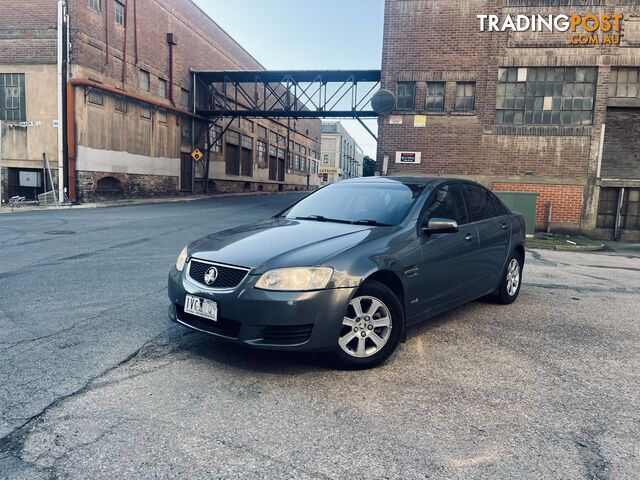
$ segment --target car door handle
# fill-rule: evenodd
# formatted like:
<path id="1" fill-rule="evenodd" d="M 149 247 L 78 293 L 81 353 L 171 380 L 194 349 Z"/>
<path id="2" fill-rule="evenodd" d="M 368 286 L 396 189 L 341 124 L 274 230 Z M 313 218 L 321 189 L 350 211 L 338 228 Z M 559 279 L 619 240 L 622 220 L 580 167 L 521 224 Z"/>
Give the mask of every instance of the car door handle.
<path id="1" fill-rule="evenodd" d="M 473 235 L 469 233 L 465 236 L 465 240 L 470 241 L 473 239 Z"/>
<path id="2" fill-rule="evenodd" d="M 507 224 L 505 223 L 502 224 L 502 229 L 505 230 L 507 229 Z"/>

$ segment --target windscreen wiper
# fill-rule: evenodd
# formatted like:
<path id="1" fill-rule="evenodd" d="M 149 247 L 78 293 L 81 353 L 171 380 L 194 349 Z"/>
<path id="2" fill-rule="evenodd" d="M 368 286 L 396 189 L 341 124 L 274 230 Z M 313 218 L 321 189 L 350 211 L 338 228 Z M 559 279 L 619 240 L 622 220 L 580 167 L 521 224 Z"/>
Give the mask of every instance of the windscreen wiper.
<path id="1" fill-rule="evenodd" d="M 357 225 L 362 225 L 381 226 L 393 226 L 390 224 L 384 223 L 376 221 L 377 220 L 367 219 L 363 219 L 359 220 L 350 222 Z"/>
<path id="2" fill-rule="evenodd" d="M 322 215 L 307 215 L 309 216 L 295 217 L 296 220 L 308 220 L 325 222 L 346 223 L 351 224 L 349 223 L 354 223 L 348 220 L 338 219 L 334 218 L 326 217 Z"/>

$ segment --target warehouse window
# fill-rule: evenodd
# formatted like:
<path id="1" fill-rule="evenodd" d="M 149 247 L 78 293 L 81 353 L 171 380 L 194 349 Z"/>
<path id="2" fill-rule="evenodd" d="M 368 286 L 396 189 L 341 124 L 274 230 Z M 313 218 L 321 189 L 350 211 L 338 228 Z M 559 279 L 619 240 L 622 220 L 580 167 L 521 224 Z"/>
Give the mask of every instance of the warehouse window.
<path id="1" fill-rule="evenodd" d="M 142 118 L 147 119 L 151 119 L 151 110 L 148 106 L 142 105 L 141 104 L 140 110 L 140 114 Z"/>
<path id="2" fill-rule="evenodd" d="M 634 68 L 611 69 L 609 88 L 609 97 L 628 98 L 640 98 L 640 69 Z"/>
<path id="3" fill-rule="evenodd" d="M 425 107 L 427 111 L 433 112 L 444 111 L 445 89 L 445 82 L 427 82 L 426 87 L 426 100 Z"/>
<path id="4" fill-rule="evenodd" d="M 127 102 L 126 98 L 120 96 L 116 96 L 114 100 L 114 109 L 119 112 L 124 113 L 128 112 L 127 111 Z"/>
<path id="5" fill-rule="evenodd" d="M 181 144 L 184 145 L 191 146 L 191 120 L 187 118 L 182 118 L 181 123 Z"/>
<path id="6" fill-rule="evenodd" d="M 211 125 L 209 136 L 210 136 L 209 141 L 213 143 L 211 148 L 212 152 L 217 153 L 222 153 L 222 127 L 217 125 Z"/>
<path id="7" fill-rule="evenodd" d="M 189 107 L 190 101 L 190 91 L 183 88 L 181 88 L 181 94 L 180 101 L 181 105 L 185 107 Z"/>
<path id="8" fill-rule="evenodd" d="M 167 91 L 168 93 L 167 86 L 167 81 L 163 79 L 159 78 L 158 81 L 158 95 L 163 98 L 167 98 Z"/>
<path id="9" fill-rule="evenodd" d="M 114 15 L 116 24 L 118 24 L 124 27 L 125 26 L 126 8 L 125 4 L 117 0 L 114 0 Z"/>
<path id="10" fill-rule="evenodd" d="M 259 137 L 262 138 L 266 139 L 268 138 L 268 134 L 267 130 L 264 126 L 258 125 L 257 126 L 257 132 Z"/>
<path id="11" fill-rule="evenodd" d="M 141 69 L 139 72 L 139 87 L 141 90 L 149 92 L 150 90 L 150 73 L 147 71 Z"/>
<path id="12" fill-rule="evenodd" d="M 99 105 L 102 106 L 104 102 L 103 95 L 98 91 L 91 89 L 87 97 L 89 102 L 95 105 Z"/>
<path id="13" fill-rule="evenodd" d="M 164 111 L 159 110 L 156 114 L 156 118 L 158 122 L 163 124 L 167 124 L 167 113 Z"/>
<path id="14" fill-rule="evenodd" d="M 24 74 L 10 73 L 12 74 L 0 74 L 0 120 L 9 121 L 24 121 L 26 116 L 25 107 L 25 99 Z"/>
<path id="15" fill-rule="evenodd" d="M 329 164 L 330 162 L 330 158 L 328 154 L 324 154 L 326 155 L 323 155 L 323 164 Z"/>
<path id="16" fill-rule="evenodd" d="M 257 150 L 257 163 L 259 168 L 267 168 L 267 159 L 266 155 L 267 149 L 267 144 L 264 142 L 259 140 L 256 142 Z"/>
<path id="17" fill-rule="evenodd" d="M 94 10 L 98 12 L 102 11 L 101 10 L 101 0 L 87 0 L 87 5 Z"/>
<path id="18" fill-rule="evenodd" d="M 597 71 L 595 67 L 562 67 L 554 68 L 543 67 L 539 68 L 499 68 L 496 108 L 496 124 L 551 125 L 591 125 L 592 121 Z"/>
<path id="19" fill-rule="evenodd" d="M 456 85 L 456 93 L 454 109 L 457 111 L 473 111 L 475 106 L 475 82 L 458 82 Z"/>
<path id="20" fill-rule="evenodd" d="M 240 118 L 240 123 L 241 129 L 245 131 L 246 132 L 253 133 L 253 122 L 249 120 L 244 118 Z"/>
<path id="21" fill-rule="evenodd" d="M 397 86 L 396 105 L 397 110 L 413 110 L 415 102 L 415 82 L 398 82 Z"/>

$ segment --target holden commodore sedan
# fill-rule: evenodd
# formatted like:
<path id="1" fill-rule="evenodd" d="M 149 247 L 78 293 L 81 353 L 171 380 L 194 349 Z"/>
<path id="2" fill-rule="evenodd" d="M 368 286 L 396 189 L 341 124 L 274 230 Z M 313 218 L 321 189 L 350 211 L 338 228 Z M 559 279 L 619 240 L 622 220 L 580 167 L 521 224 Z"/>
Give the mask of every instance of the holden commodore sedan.
<path id="1" fill-rule="evenodd" d="M 524 260 L 525 225 L 522 215 L 510 211 L 491 191 L 472 181 L 436 178 L 370 177 L 342 181 L 319 189 L 272 218 L 212 234 L 185 246 L 168 276 L 169 318 L 187 327 L 248 346 L 267 349 L 324 351 L 345 368 L 369 368 L 384 362 L 404 339 L 407 327 L 462 304 L 489 295 L 498 303 L 509 304 L 517 298 L 521 285 Z"/>

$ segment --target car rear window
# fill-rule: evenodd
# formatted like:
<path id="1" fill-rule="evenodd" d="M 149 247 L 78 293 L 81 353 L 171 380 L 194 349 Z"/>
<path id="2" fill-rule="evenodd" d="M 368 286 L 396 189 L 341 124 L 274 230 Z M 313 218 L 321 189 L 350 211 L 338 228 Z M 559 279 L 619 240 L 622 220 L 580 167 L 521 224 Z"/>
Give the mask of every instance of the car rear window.
<path id="1" fill-rule="evenodd" d="M 332 184 L 317 191 L 302 200 L 285 213 L 286 218 L 296 218 L 318 216 L 343 221 L 357 222 L 366 220 L 388 225 L 397 225 L 402 221 L 422 190 L 424 185 L 417 185 L 398 183 L 345 183 Z"/>

